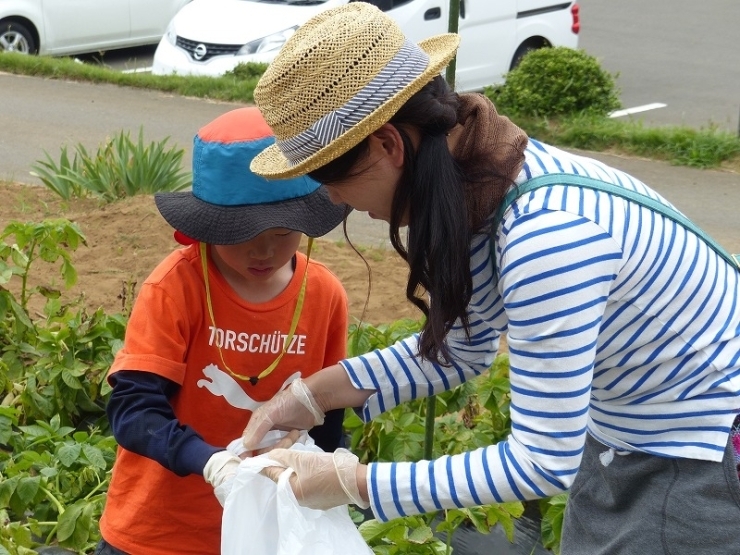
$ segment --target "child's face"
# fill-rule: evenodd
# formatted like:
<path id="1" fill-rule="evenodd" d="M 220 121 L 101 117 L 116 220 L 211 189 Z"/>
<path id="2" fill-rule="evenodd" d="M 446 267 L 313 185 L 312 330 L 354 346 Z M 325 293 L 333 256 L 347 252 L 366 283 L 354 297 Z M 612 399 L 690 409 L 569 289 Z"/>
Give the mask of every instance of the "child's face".
<path id="1" fill-rule="evenodd" d="M 265 231 L 249 241 L 233 245 L 213 245 L 217 259 L 217 264 L 223 273 L 236 274 L 246 283 L 267 284 L 278 272 L 289 264 L 298 249 L 302 236 L 300 232 L 282 228 L 273 228 Z"/>

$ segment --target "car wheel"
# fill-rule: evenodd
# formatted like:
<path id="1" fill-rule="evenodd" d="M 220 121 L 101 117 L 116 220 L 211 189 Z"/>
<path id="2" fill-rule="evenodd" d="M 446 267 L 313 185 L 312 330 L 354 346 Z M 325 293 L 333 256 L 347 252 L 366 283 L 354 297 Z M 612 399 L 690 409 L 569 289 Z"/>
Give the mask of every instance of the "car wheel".
<path id="1" fill-rule="evenodd" d="M 25 25 L 14 20 L 6 20 L 0 21 L 0 51 L 19 52 L 27 54 L 37 54 L 37 49 L 33 35 Z"/>
<path id="2" fill-rule="evenodd" d="M 541 45 L 530 43 L 525 43 L 520 45 L 514 55 L 511 63 L 510 70 L 515 69 L 521 62 L 525 55 L 541 47 Z"/>

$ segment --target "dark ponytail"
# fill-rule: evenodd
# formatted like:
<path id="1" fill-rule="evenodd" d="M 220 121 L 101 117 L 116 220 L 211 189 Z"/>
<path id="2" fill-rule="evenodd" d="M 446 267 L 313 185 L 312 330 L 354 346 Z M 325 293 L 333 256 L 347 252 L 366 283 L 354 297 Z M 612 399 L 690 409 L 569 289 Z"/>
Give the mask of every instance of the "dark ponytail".
<path id="1" fill-rule="evenodd" d="M 408 262 L 410 270 L 405 296 L 426 316 L 419 342 L 419 353 L 423 358 L 446 365 L 451 360 L 445 338 L 456 320 L 460 320 L 466 332 L 470 332 L 467 310 L 472 294 L 469 252 L 473 229 L 467 196 L 465 174 L 448 149 L 447 136 L 456 124 L 459 98 L 439 75 L 408 100 L 388 122 L 395 125 L 403 140 L 405 156 L 403 174 L 393 200 L 390 219 L 390 241 L 397 252 Z M 322 183 L 329 184 L 351 177 L 352 168 L 367 154 L 367 141 L 363 141 L 344 155 L 312 173 L 311 177 Z M 409 216 L 408 239 L 406 247 L 400 236 L 400 224 L 408 210 Z M 413 127 L 419 131 L 420 141 L 416 149 L 404 128 Z"/>

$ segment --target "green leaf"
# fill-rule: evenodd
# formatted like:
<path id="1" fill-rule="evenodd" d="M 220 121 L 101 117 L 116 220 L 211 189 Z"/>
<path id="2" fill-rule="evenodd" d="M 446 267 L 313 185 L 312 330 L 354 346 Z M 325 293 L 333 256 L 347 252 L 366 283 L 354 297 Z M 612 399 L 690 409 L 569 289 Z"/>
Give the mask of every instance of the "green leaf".
<path id="1" fill-rule="evenodd" d="M 0 443 L 4 444 L 8 443 L 13 434 L 13 420 L 5 415 L 0 415 Z"/>
<path id="2" fill-rule="evenodd" d="M 540 510 L 543 512 L 541 526 L 542 543 L 546 547 L 553 550 L 556 554 L 560 552 L 560 546 L 564 516 L 568 498 L 568 494 L 564 493 L 540 502 Z"/>
<path id="3" fill-rule="evenodd" d="M 75 430 L 76 429 L 70 426 L 63 426 L 56 430 L 56 434 L 58 438 L 62 438 L 65 437 Z"/>
<path id="4" fill-rule="evenodd" d="M 55 414 L 49 421 L 49 426 L 52 431 L 57 432 L 59 429 L 61 421 L 60 415 L 59 414 Z"/>
<path id="5" fill-rule="evenodd" d="M 0 507 L 6 507 L 9 505 L 11 497 L 12 497 L 21 478 L 20 476 L 16 476 L 0 481 Z"/>
<path id="6" fill-rule="evenodd" d="M 12 268 L 7 265 L 4 261 L 0 260 L 0 285 L 8 283 L 13 276 L 13 272 Z"/>
<path id="7" fill-rule="evenodd" d="M 81 516 L 83 509 L 83 504 L 75 504 L 66 508 L 63 513 L 59 516 L 57 534 L 57 538 L 60 542 L 65 542 L 71 538 L 75 532 L 78 518 Z"/>
<path id="8" fill-rule="evenodd" d="M 79 390 L 84 389 L 79 379 L 66 369 L 63 369 L 61 373 L 62 381 L 70 388 L 74 390 Z"/>
<path id="9" fill-rule="evenodd" d="M 44 395 L 40 394 L 36 392 L 31 392 L 30 396 L 32 401 L 32 406 L 42 414 L 46 416 L 50 416 L 54 414 L 55 407 L 51 399 Z"/>
<path id="10" fill-rule="evenodd" d="M 488 534 L 490 531 L 489 525 L 485 516 L 481 514 L 478 510 L 467 510 L 467 516 L 478 532 L 482 534 Z"/>
<path id="11" fill-rule="evenodd" d="M 13 313 L 18 321 L 24 326 L 29 329 L 33 329 L 34 326 L 30 318 L 24 308 L 13 299 L 11 297 L 10 302 L 10 306 Z"/>
<path id="12" fill-rule="evenodd" d="M 422 526 L 412 530 L 408 537 L 409 542 L 417 544 L 423 544 L 434 538 L 432 529 L 428 526 Z"/>
<path id="13" fill-rule="evenodd" d="M 85 412 L 95 414 L 104 413 L 104 409 L 93 401 L 89 396 L 85 390 L 79 390 L 75 399 L 75 403 L 79 409 Z"/>
<path id="14" fill-rule="evenodd" d="M 366 542 L 370 542 L 384 536 L 391 529 L 397 525 L 393 521 L 383 522 L 373 519 L 371 519 L 361 524 L 358 528 L 362 536 Z"/>
<path id="15" fill-rule="evenodd" d="M 72 506 L 73 512 L 71 516 L 75 516 L 74 529 L 72 536 L 63 540 L 59 539 L 62 546 L 79 550 L 87 543 L 90 536 L 90 532 L 94 527 L 93 517 L 95 508 L 95 505 L 90 503 L 85 500 L 79 500 Z M 65 517 L 69 510 L 65 511 Z"/>
<path id="16" fill-rule="evenodd" d="M 18 522 L 11 522 L 4 531 L 10 538 L 15 549 L 14 555 L 31 555 L 36 553 L 30 549 L 34 544 L 30 530 Z"/>
<path id="17" fill-rule="evenodd" d="M 61 273 L 64 279 L 65 285 L 68 289 L 72 287 L 77 281 L 77 272 L 71 262 L 65 259 L 62 263 Z"/>
<path id="18" fill-rule="evenodd" d="M 34 440 L 40 437 L 45 437 L 49 436 L 49 429 L 39 424 L 34 424 L 32 425 L 24 426 L 20 426 L 20 430 L 24 432 L 28 435 L 30 439 Z"/>
<path id="19" fill-rule="evenodd" d="M 70 443 L 66 443 L 58 449 L 56 454 L 58 459 L 62 465 L 68 468 L 76 463 L 82 451 L 82 447 L 80 444 Z"/>
<path id="20" fill-rule="evenodd" d="M 87 444 L 83 444 L 82 447 L 83 452 L 88 461 L 94 466 L 102 470 L 105 470 L 107 465 L 104 457 L 101 450 L 91 445 Z"/>
<path id="21" fill-rule="evenodd" d="M 16 493 L 20 501 L 27 505 L 29 505 L 38 493 L 41 482 L 41 476 L 29 476 L 21 478 L 21 479 L 16 489 Z"/>

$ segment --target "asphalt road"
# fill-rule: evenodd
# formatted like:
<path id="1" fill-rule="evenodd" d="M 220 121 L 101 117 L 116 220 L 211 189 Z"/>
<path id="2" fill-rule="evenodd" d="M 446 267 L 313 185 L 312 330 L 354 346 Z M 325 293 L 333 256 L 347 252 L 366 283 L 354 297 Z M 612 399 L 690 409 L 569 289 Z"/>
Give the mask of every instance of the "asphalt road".
<path id="1" fill-rule="evenodd" d="M 580 0 L 582 25 L 579 46 L 599 59 L 603 68 L 612 73 L 618 73 L 617 82 L 625 109 L 652 103 L 665 103 L 666 107 L 635 115 L 647 124 L 704 127 L 714 124 L 719 128 L 734 133 L 739 132 L 740 98 L 740 4 L 737 0 Z"/>
<path id="2" fill-rule="evenodd" d="M 185 149 L 184 165 L 190 167 L 192 138 L 199 128 L 221 114 L 240 105 L 179 97 L 156 92 L 102 85 L 69 82 L 11 75 L 0 73 L 0 89 L 3 93 L 0 106 L 0 178 L 39 186 L 41 182 L 30 174 L 31 166 L 47 152 L 57 162 L 62 145 L 67 145 L 72 151 L 77 143 L 82 143 L 89 149 L 96 149 L 105 139 L 123 130 L 128 130 L 134 137 L 143 125 L 145 141 L 158 141 L 168 137 L 168 144 Z M 624 158 L 598 153 L 587 154 L 628 172 L 655 188 L 732 252 L 740 253 L 740 219 L 736 215 L 740 204 L 740 174 L 727 172 L 689 169 L 636 158 Z M 370 246 L 388 245 L 386 224 L 371 220 L 363 214 L 352 214 L 349 223 L 349 235 L 359 244 Z M 339 238 L 342 232 L 336 229 L 330 237 Z"/>

